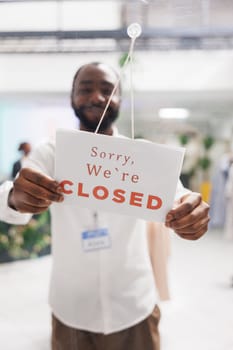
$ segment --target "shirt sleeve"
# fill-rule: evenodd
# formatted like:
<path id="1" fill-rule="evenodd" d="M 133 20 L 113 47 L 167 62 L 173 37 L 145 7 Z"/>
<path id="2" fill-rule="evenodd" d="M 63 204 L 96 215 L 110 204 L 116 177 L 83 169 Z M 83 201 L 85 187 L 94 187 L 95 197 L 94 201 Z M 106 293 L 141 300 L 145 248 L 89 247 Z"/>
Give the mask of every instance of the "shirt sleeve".
<path id="1" fill-rule="evenodd" d="M 5 181 L 0 187 L 0 220 L 4 221 L 11 224 L 17 224 L 22 225 L 27 224 L 30 219 L 32 215 L 31 214 L 27 214 L 21 213 L 15 210 L 10 208 L 8 205 L 8 197 L 9 193 L 13 186 L 13 182 L 11 181 Z"/>
<path id="2" fill-rule="evenodd" d="M 31 168 L 53 178 L 54 174 L 54 143 L 49 142 L 41 145 L 34 150 L 26 160 L 22 163 L 22 167 L 26 167 Z M 8 198 L 10 190 L 13 188 L 13 181 L 5 181 L 0 187 L 0 220 L 4 221 L 11 224 L 18 224 L 20 225 L 27 224 L 32 216 L 32 214 L 25 213 L 21 213 L 13 209 L 8 206 Z"/>

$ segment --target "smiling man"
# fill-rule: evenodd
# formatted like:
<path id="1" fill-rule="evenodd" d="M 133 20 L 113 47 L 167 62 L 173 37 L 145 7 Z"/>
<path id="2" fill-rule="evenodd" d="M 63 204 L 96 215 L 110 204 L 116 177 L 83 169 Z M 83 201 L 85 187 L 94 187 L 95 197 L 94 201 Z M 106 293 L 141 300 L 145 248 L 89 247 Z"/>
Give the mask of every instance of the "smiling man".
<path id="1" fill-rule="evenodd" d="M 94 132 L 96 129 L 115 84 L 117 80 L 117 74 L 111 68 L 98 63 L 94 63 L 91 65 L 87 65 L 79 69 L 74 78 L 73 83 L 71 98 L 72 107 L 80 122 L 80 130 Z M 114 95 L 108 108 L 105 116 L 100 126 L 99 132 L 109 135 L 112 135 L 113 131 L 112 126 L 118 116 L 120 104 L 120 87 Z M 104 70 L 99 70 L 95 67 L 104 68 Z M 93 76 L 97 77 L 93 82 Z"/>
<path id="2" fill-rule="evenodd" d="M 146 221 L 132 217 L 100 211 L 97 206 L 95 210 L 64 205 L 61 187 L 54 177 L 55 144 L 47 143 L 34 150 L 18 175 L 14 182 L 6 182 L 0 188 L 0 219 L 17 224 L 27 223 L 32 214 L 39 213 L 50 208 L 52 221 L 52 241 L 53 265 L 50 288 L 50 302 L 52 313 L 52 350 L 160 350 L 158 326 L 160 315 L 146 232 Z M 100 63 L 90 63 L 81 67 L 74 77 L 71 96 L 71 103 L 75 114 L 80 121 L 80 130 L 94 132 L 100 120 L 107 102 L 118 79 L 117 73 L 107 65 Z M 199 239 L 207 230 L 209 206 L 203 202 L 200 195 L 183 189 L 181 185 L 174 207 L 166 216 L 166 226 L 172 228 L 179 236 L 191 240 Z M 117 137 L 117 131 L 113 124 L 118 115 L 121 100 L 120 87 L 115 92 L 100 128 L 100 133 Z M 93 239 L 100 235 L 111 244 L 86 252 L 82 239 Z M 82 152 L 82 147 L 72 152 L 75 160 L 75 152 Z"/>

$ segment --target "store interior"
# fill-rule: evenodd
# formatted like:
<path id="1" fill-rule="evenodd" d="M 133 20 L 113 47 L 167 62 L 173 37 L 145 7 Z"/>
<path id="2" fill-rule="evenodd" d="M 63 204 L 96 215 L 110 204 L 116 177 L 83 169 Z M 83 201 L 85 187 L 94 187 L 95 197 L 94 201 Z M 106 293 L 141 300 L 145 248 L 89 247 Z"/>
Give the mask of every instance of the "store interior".
<path id="1" fill-rule="evenodd" d="M 162 144 L 186 148 L 181 174 L 181 179 L 184 185 L 201 194 L 210 205 L 210 221 L 208 233 L 197 242 L 185 242 L 172 233 L 170 239 L 170 253 L 168 265 L 169 285 L 171 293 L 170 300 L 161 301 L 162 318 L 161 323 L 162 350 L 220 350 L 231 350 L 233 346 L 231 326 L 233 322 L 233 188 L 230 173 L 233 155 L 233 2 L 226 0 L 85 0 L 33 0 L 0 1 L 0 183 L 10 179 L 13 163 L 20 157 L 19 144 L 26 141 L 34 148 L 49 138 L 54 138 L 57 128 L 77 128 L 78 124 L 70 105 L 70 91 L 74 74 L 83 63 L 98 61 L 107 63 L 121 72 L 122 102 L 117 127 L 122 134 L 131 137 L 131 88 L 134 92 L 135 137 Z M 0 298 L 2 302 L 0 317 L 0 338 L 5 350 L 48 350 L 50 339 L 50 313 L 47 298 L 51 260 L 49 212 L 33 219 L 27 227 L 15 226 L 0 222 Z M 142 33 L 135 43 L 132 64 L 132 80 L 129 66 L 121 68 L 130 47 L 130 39 L 127 35 L 127 27 L 134 22 L 141 24 Z"/>

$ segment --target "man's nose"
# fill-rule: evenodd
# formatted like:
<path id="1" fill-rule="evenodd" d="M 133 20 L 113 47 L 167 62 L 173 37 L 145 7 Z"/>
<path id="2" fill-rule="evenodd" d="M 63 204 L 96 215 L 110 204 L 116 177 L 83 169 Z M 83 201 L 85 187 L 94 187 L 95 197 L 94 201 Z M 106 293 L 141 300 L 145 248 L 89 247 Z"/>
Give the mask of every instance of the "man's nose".
<path id="1" fill-rule="evenodd" d="M 105 97 L 101 91 L 99 90 L 94 90 L 91 97 L 92 101 L 95 103 L 105 102 Z"/>

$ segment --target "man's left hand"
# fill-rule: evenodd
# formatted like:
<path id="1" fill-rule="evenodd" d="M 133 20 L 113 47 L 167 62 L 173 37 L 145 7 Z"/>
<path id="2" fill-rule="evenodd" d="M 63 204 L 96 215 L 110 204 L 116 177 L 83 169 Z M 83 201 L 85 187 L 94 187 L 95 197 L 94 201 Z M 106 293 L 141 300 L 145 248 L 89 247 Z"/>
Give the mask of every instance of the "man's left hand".
<path id="1" fill-rule="evenodd" d="M 203 201 L 200 193 L 190 192 L 179 199 L 175 204 L 174 208 L 167 213 L 165 224 L 166 226 L 173 229 L 180 237 L 190 240 L 194 240 L 198 239 L 207 232 L 208 228 L 208 223 L 210 219 L 209 214 L 209 205 Z"/>

